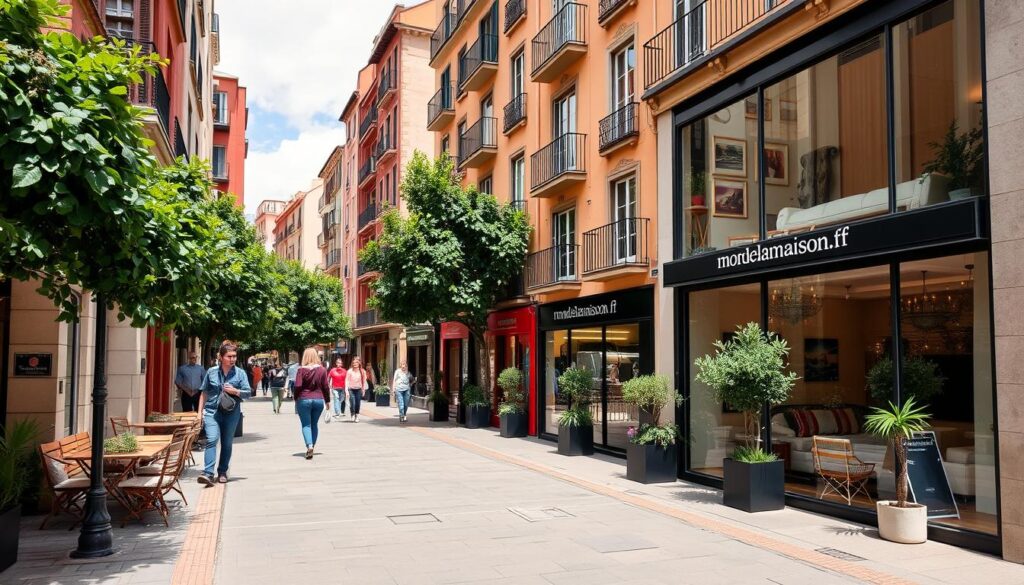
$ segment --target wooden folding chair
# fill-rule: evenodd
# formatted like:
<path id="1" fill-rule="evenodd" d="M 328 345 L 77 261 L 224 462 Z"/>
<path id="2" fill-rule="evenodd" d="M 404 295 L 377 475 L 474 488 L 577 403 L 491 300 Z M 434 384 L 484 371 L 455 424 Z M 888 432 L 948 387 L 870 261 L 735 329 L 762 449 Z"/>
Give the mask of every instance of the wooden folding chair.
<path id="1" fill-rule="evenodd" d="M 124 417 L 110 417 L 110 421 L 115 436 L 116 435 L 120 435 L 130 430 L 128 418 Z"/>
<path id="2" fill-rule="evenodd" d="M 159 475 L 138 475 L 119 482 L 118 487 L 125 496 L 129 505 L 129 514 L 122 522 L 123 528 L 132 517 L 142 520 L 142 515 L 146 510 L 155 509 L 160 513 L 166 526 L 169 526 L 168 517 L 168 509 L 165 499 L 165 495 L 172 490 L 180 492 L 176 485 L 183 467 L 185 440 L 172 441 L 162 462 L 161 470 Z"/>
<path id="3" fill-rule="evenodd" d="M 812 451 L 815 471 L 824 481 L 824 485 L 818 497 L 822 499 L 832 491 L 847 501 L 848 505 L 852 505 L 852 499 L 861 492 L 870 502 L 874 502 L 867 490 L 867 484 L 873 474 L 874 464 L 865 463 L 854 455 L 852 443 L 847 439 L 814 436 Z"/>
<path id="4" fill-rule="evenodd" d="M 50 490 L 52 498 L 52 506 L 50 512 L 43 520 L 39 528 L 44 530 L 48 522 L 62 512 L 74 517 L 74 521 L 69 528 L 70 531 L 81 522 L 84 516 L 84 507 L 85 495 L 90 485 L 90 480 L 77 464 L 68 462 L 63 459 L 60 440 L 39 445 L 46 486 Z"/>
<path id="5" fill-rule="evenodd" d="M 189 428 L 182 427 L 174 430 L 172 442 L 172 448 L 167 451 L 164 456 L 155 460 L 147 465 L 138 467 L 135 471 L 136 476 L 160 476 L 163 472 L 165 459 L 171 456 L 171 450 L 176 443 L 183 442 L 182 452 L 179 458 L 178 467 L 174 472 L 174 480 L 172 489 L 178 493 L 184 503 L 188 505 L 187 500 L 184 495 L 180 483 L 180 477 L 184 470 L 187 461 L 187 457 L 190 453 L 190 447 L 193 439 Z"/>

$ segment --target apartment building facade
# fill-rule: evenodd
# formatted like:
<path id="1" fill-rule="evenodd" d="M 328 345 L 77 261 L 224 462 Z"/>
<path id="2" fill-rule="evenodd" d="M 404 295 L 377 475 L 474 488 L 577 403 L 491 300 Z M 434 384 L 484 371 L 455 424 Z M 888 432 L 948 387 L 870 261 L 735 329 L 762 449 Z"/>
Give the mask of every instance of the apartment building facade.
<path id="1" fill-rule="evenodd" d="M 68 0 L 62 3 L 70 7 L 61 24 L 76 36 L 117 36 L 170 59 L 168 66 L 153 74 L 144 75 L 142 83 L 130 88 L 128 98 L 143 110 L 145 135 L 155 142 L 151 150 L 161 164 L 169 164 L 177 154 L 210 158 L 213 125 L 209 113 L 213 66 L 217 60 L 216 35 L 209 26 L 213 16 L 213 3 L 193 0 L 174 3 L 154 0 L 88 1 Z M 96 307 L 88 290 L 79 293 L 80 320 L 76 323 L 59 323 L 52 302 L 36 292 L 35 281 L 0 281 L 0 338 L 4 359 L 0 372 L 0 423 L 30 417 L 42 422 L 43 440 L 51 440 L 91 428 Z M 172 383 L 174 370 L 188 350 L 188 341 L 155 334 L 155 330 L 132 328 L 128 322 L 118 322 L 116 310 L 107 313 L 107 414 L 140 421 L 149 410 L 169 410 L 175 398 Z"/>
<path id="2" fill-rule="evenodd" d="M 887 447 L 853 427 L 821 430 L 849 441 L 851 452 L 870 469 L 866 497 L 822 497 L 808 430 L 797 420 L 831 407 L 860 419 L 870 407 L 913 398 L 931 414 L 931 432 L 923 438 L 936 443 L 941 467 L 932 479 L 911 479 L 917 494 L 948 493 L 944 500 L 929 501 L 929 537 L 1024 561 L 1024 522 L 1016 512 L 1024 492 L 1019 451 L 1024 442 L 1019 407 L 1021 338 L 1019 261 L 1013 251 L 1020 240 L 1023 178 L 1019 163 L 1021 63 L 1005 49 L 1024 35 L 1024 6 L 986 0 L 864 0 L 737 2 L 656 2 L 657 32 L 643 41 L 643 99 L 657 115 L 659 216 L 671 219 L 659 236 L 661 322 L 677 325 L 658 329 L 658 365 L 688 400 L 675 413 L 690 441 L 680 448 L 680 477 L 720 488 L 723 459 L 744 434 L 738 414 L 714 400 L 708 388 L 694 378 L 693 359 L 706 354 L 738 324 L 756 322 L 788 341 L 790 368 L 800 376 L 788 402 L 774 408 L 761 438 L 787 463 L 787 504 L 874 524 L 874 499 L 891 499 L 894 479 Z M 943 161 L 956 148 L 964 148 L 962 169 Z"/>
<path id="3" fill-rule="evenodd" d="M 492 373 L 513 365 L 528 373 L 531 434 L 551 439 L 558 436 L 557 418 L 566 405 L 557 395 L 556 377 L 572 362 L 595 370 L 595 446 L 618 453 L 625 449 L 627 426 L 638 424 L 637 415 L 621 399 L 621 384 L 634 376 L 654 372 L 655 271 L 657 228 L 656 141 L 648 108 L 640 103 L 638 82 L 642 65 L 636 58 L 640 44 L 655 31 L 646 3 L 626 2 L 507 1 L 466 0 L 440 4 L 431 43 L 431 66 L 435 72 L 435 93 L 428 103 L 428 128 L 435 133 L 435 152 L 452 155 L 467 187 L 471 185 L 527 212 L 533 231 L 521 281 L 512 285 L 504 302 L 491 314 Z M 469 372 L 468 332 L 457 323 L 442 325 L 442 364 L 446 386 L 455 396 Z M 501 395 L 496 387 L 492 393 L 496 404 Z M 614 372 L 613 376 L 598 376 L 597 371 Z"/>
<path id="4" fill-rule="evenodd" d="M 343 174 L 344 146 L 337 146 L 332 151 L 322 167 L 318 175 L 324 184 L 323 192 L 318 200 L 318 212 L 321 220 L 320 231 L 317 237 L 317 244 L 321 251 L 322 257 L 321 268 L 328 274 L 340 279 L 342 269 L 340 244 L 344 234 L 339 232 L 338 228 L 341 223 L 341 215 L 338 208 L 341 201 Z"/>
<path id="5" fill-rule="evenodd" d="M 429 97 L 433 81 L 428 63 L 430 38 L 437 0 L 429 0 L 413 7 L 396 6 L 374 41 L 367 67 L 360 72 L 357 104 L 351 108 L 358 126 L 355 150 L 358 162 L 356 179 L 354 256 L 383 229 L 378 219 L 385 209 L 396 208 L 402 213 L 404 206 L 399 191 L 403 169 L 416 150 L 430 153 L 433 147 L 430 135 L 425 132 L 426 117 L 423 105 Z M 409 332 L 432 340 L 433 336 L 424 334 L 430 327 L 409 328 L 382 321 L 369 303 L 372 293 L 371 283 L 376 275 L 355 261 L 355 352 L 380 372 L 386 362 L 390 371 L 401 360 L 408 359 L 411 370 L 418 376 L 428 375 L 432 367 L 432 343 L 411 346 L 417 348 L 409 352 Z"/>
<path id="6" fill-rule="evenodd" d="M 257 208 L 256 216 L 254 220 L 254 224 L 258 239 L 263 242 L 267 251 L 276 251 L 275 243 L 275 227 L 278 219 L 281 213 L 288 204 L 288 201 L 276 200 L 263 200 Z"/>
<path id="7" fill-rule="evenodd" d="M 233 195 L 237 206 L 244 208 L 245 166 L 248 148 L 246 134 L 248 118 L 248 110 L 246 99 L 246 88 L 241 86 L 237 77 L 221 72 L 213 72 L 214 84 L 212 96 L 212 109 L 213 141 L 210 159 L 211 172 L 217 191 Z M 213 20 L 219 29 L 219 17 Z"/>

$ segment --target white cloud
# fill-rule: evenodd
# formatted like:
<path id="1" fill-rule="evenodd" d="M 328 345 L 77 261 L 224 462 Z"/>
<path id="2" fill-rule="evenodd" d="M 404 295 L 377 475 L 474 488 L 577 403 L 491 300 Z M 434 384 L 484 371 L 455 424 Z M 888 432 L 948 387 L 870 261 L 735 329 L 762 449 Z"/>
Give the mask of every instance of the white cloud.
<path id="1" fill-rule="evenodd" d="M 260 201 L 267 199 L 287 200 L 299 190 L 307 190 L 334 147 L 344 142 L 344 132 L 338 125 L 328 126 L 313 126 L 306 127 L 294 140 L 283 140 L 274 150 L 265 152 L 256 151 L 251 148 L 246 163 L 245 174 L 246 206 L 248 212 L 254 212 Z"/>

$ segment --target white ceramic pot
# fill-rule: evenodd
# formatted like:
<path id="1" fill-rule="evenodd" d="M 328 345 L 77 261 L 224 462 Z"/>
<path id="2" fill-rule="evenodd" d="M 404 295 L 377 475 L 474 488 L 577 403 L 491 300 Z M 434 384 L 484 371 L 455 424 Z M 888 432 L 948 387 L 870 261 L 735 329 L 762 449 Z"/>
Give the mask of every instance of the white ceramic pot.
<path id="1" fill-rule="evenodd" d="M 909 503 L 907 508 L 900 508 L 896 506 L 894 501 L 877 501 L 876 506 L 878 521 L 879 533 L 882 539 L 894 542 L 908 544 L 919 544 L 927 541 L 927 506 Z"/>

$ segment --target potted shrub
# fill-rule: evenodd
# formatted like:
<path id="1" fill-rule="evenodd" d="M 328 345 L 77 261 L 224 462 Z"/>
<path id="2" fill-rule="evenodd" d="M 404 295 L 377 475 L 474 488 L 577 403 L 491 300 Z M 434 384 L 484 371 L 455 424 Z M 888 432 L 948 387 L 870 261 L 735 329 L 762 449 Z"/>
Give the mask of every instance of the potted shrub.
<path id="1" fill-rule="evenodd" d="M 706 202 L 707 182 L 707 175 L 705 171 L 693 171 L 690 176 L 690 188 L 691 206 L 696 207 L 700 207 L 705 206 Z"/>
<path id="2" fill-rule="evenodd" d="M 19 541 L 22 497 L 29 490 L 35 487 L 31 479 L 34 475 L 36 459 L 33 452 L 40 427 L 32 420 L 22 420 L 13 423 L 4 428 L 0 440 L 0 572 L 5 570 L 17 561 Z"/>
<path id="3" fill-rule="evenodd" d="M 465 408 L 465 423 L 466 428 L 486 428 L 490 426 L 490 404 L 488 398 L 482 389 L 478 386 L 474 384 L 468 384 L 462 388 L 461 401 Z"/>
<path id="4" fill-rule="evenodd" d="M 767 336 L 756 323 L 749 323 L 737 331 L 731 340 L 715 342 L 716 351 L 714 356 L 707 355 L 694 361 L 697 371 L 696 380 L 710 386 L 717 400 L 743 413 L 745 432 L 745 444 L 723 461 L 723 504 L 750 512 L 782 509 L 784 505 L 784 462 L 761 447 L 762 409 L 766 404 L 770 406 L 780 404 L 787 399 L 798 377 L 792 372 L 786 372 L 789 349 L 786 341 L 773 334 Z"/>
<path id="5" fill-rule="evenodd" d="M 937 364 L 929 360 L 912 355 L 903 361 L 903 369 L 901 389 L 901 395 L 915 398 L 918 403 L 929 403 L 932 398 L 942 392 L 945 379 L 938 371 Z M 892 396 L 894 375 L 893 368 L 893 361 L 888 357 L 883 357 L 868 371 L 866 383 L 870 396 L 881 404 L 886 404 Z"/>
<path id="6" fill-rule="evenodd" d="M 379 384 L 374 387 L 375 405 L 381 407 L 385 407 L 390 406 L 390 389 L 387 385 Z"/>
<path id="7" fill-rule="evenodd" d="M 880 538 L 895 542 L 912 544 L 925 542 L 927 538 L 927 506 L 907 501 L 908 485 L 908 474 L 906 460 L 906 445 L 904 441 L 912 438 L 914 432 L 925 430 L 928 426 L 929 415 L 923 411 L 923 407 L 916 407 L 914 397 L 909 397 L 901 408 L 890 402 L 888 408 L 874 408 L 874 412 L 865 417 L 864 430 L 886 440 L 894 450 L 896 467 L 895 479 L 896 487 L 896 501 L 876 501 L 876 508 Z"/>
<path id="8" fill-rule="evenodd" d="M 979 127 L 958 135 L 957 121 L 953 120 L 941 142 L 930 142 L 929 146 L 933 151 L 935 158 L 924 166 L 922 180 L 931 173 L 937 173 L 949 177 L 949 196 L 951 200 L 963 199 L 975 195 L 974 188 L 982 182 L 979 173 L 983 156 L 982 133 Z"/>
<path id="9" fill-rule="evenodd" d="M 639 428 L 630 427 L 627 431 L 628 442 L 627 449 L 627 479 L 642 483 L 674 482 L 677 477 L 677 453 L 676 444 L 680 437 L 679 427 L 674 423 L 659 424 L 662 409 L 673 393 L 669 388 L 668 380 L 665 376 L 653 375 L 645 375 L 633 378 L 625 382 L 622 387 L 623 400 L 639 408 L 640 418 Z"/>
<path id="10" fill-rule="evenodd" d="M 593 455 L 593 420 L 590 412 L 591 392 L 593 381 L 590 371 L 579 367 L 573 366 L 566 369 L 557 379 L 559 392 L 569 405 L 559 418 L 558 453 L 565 455 Z"/>
<path id="11" fill-rule="evenodd" d="M 525 404 L 525 394 L 523 390 L 523 374 L 518 368 L 508 367 L 500 372 L 497 381 L 498 386 L 502 389 L 502 400 L 498 408 L 498 412 L 500 419 L 500 435 L 505 438 L 520 437 L 526 437 L 528 433 L 528 422 Z"/>
<path id="12" fill-rule="evenodd" d="M 449 420 L 449 400 L 447 396 L 440 387 L 440 377 L 438 377 L 433 389 L 430 394 L 428 399 L 429 405 L 429 421 L 442 422 Z"/>

